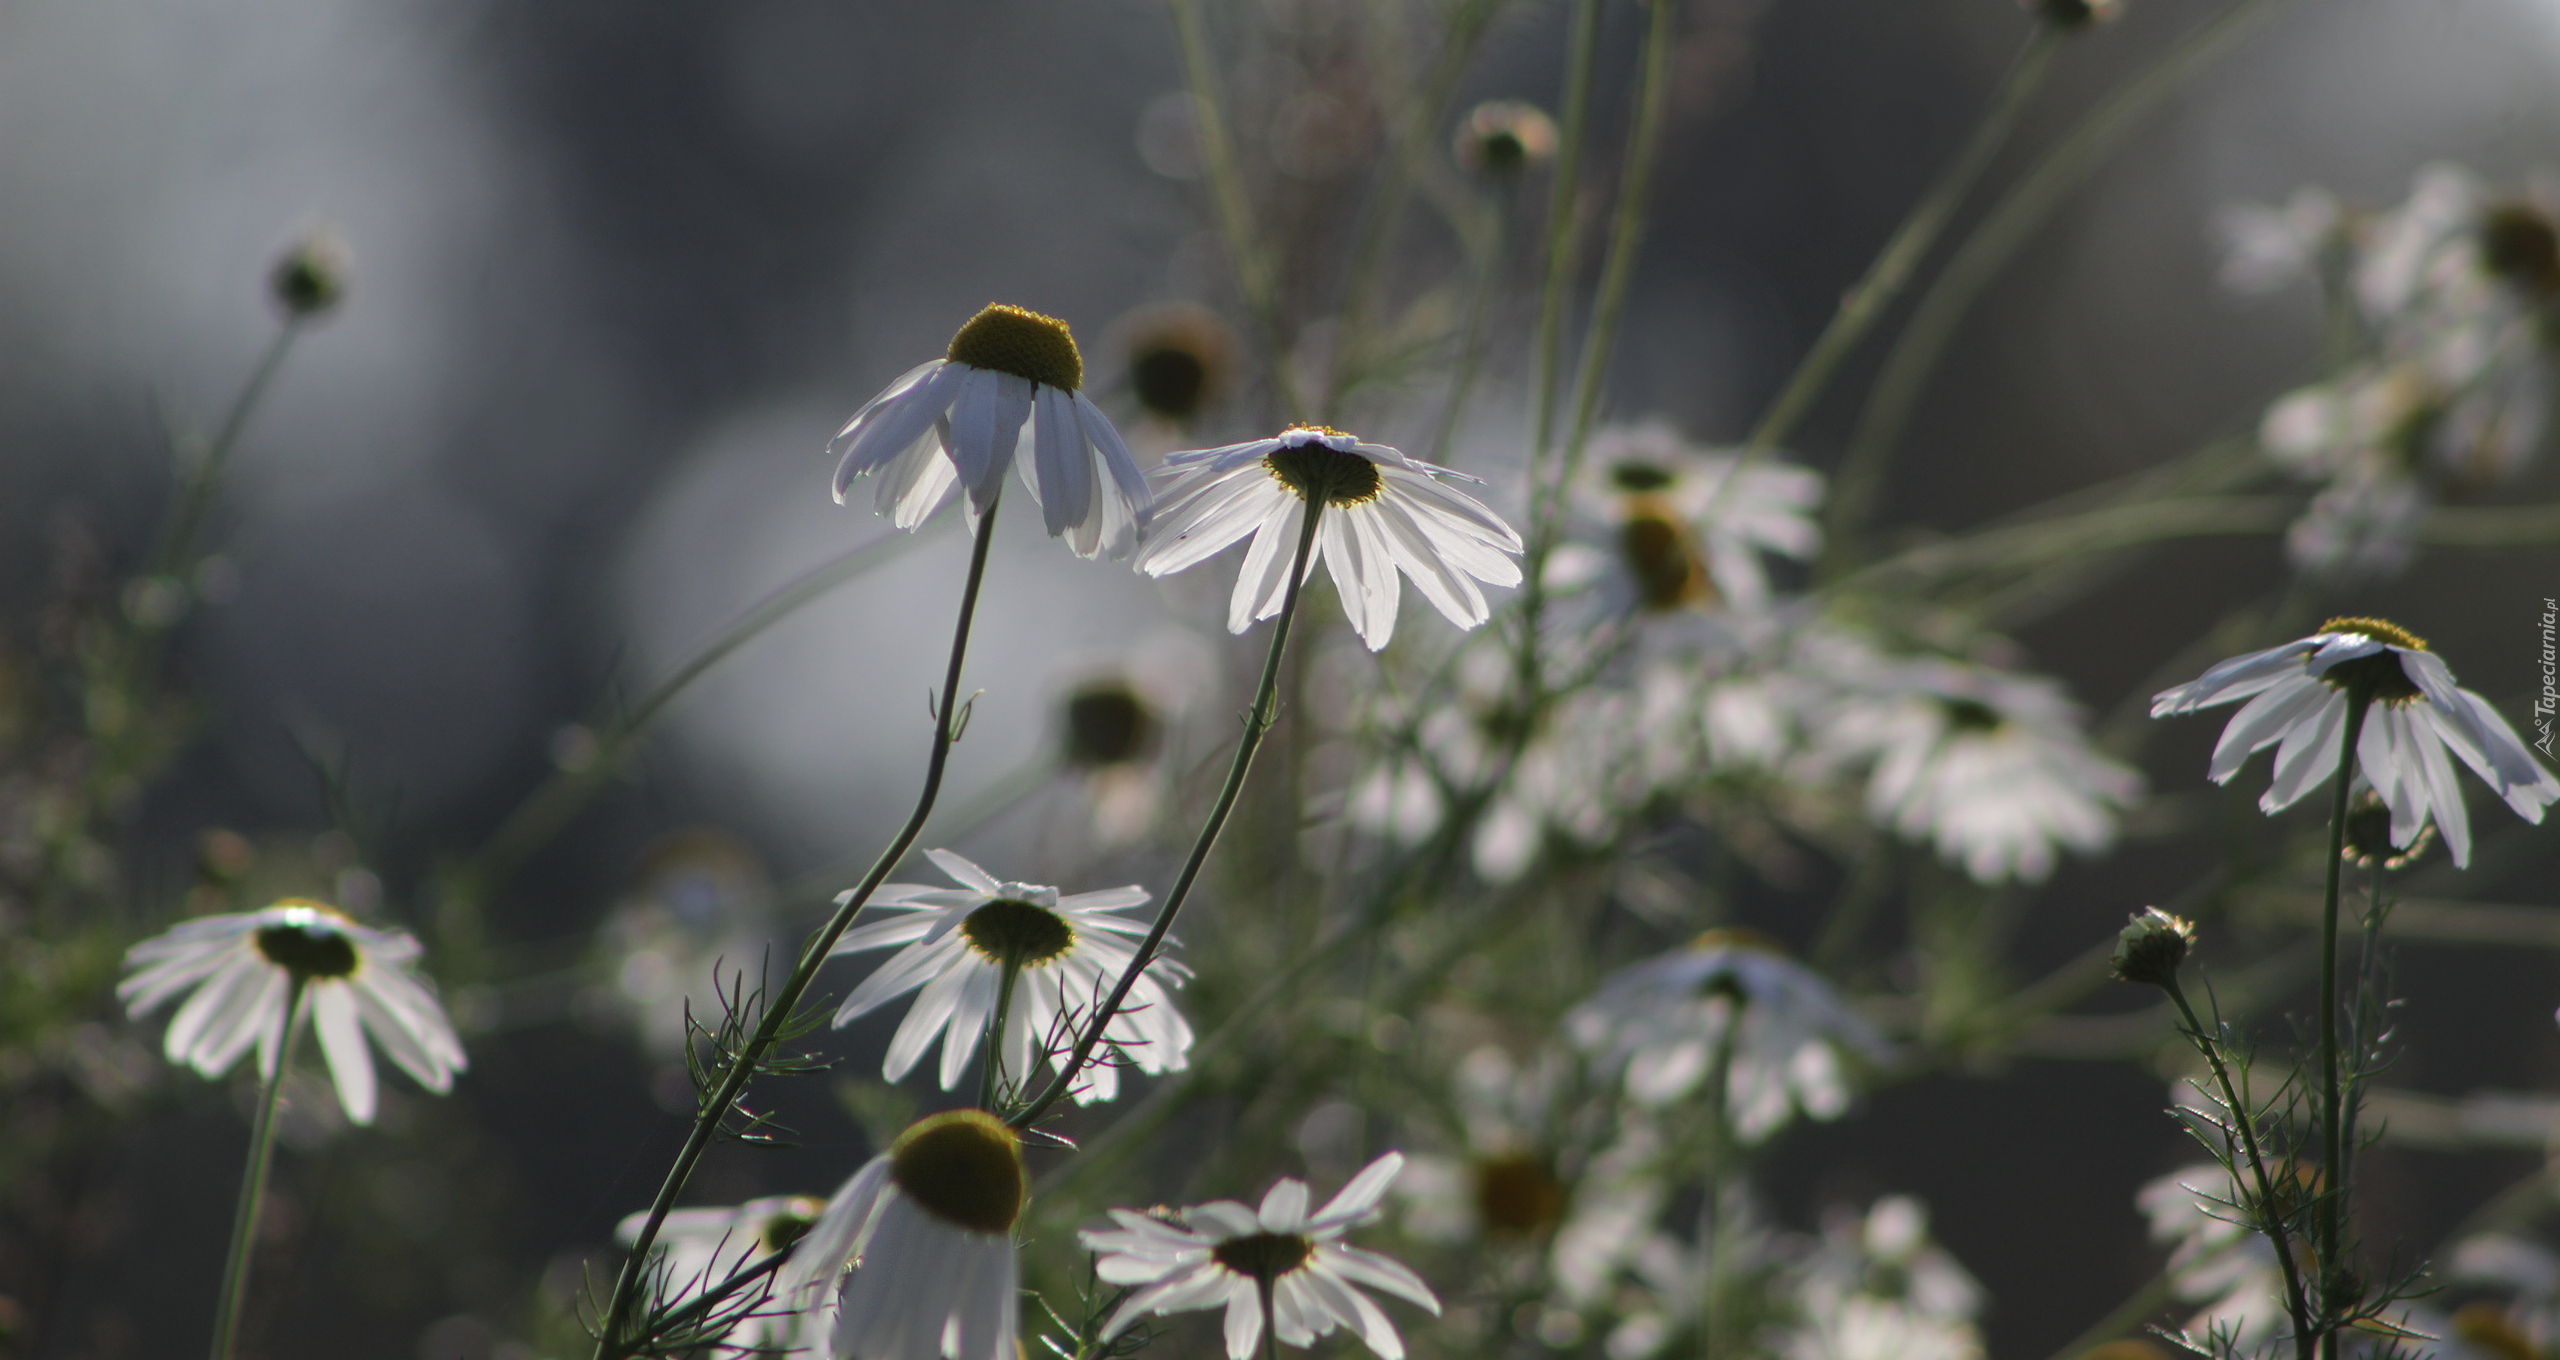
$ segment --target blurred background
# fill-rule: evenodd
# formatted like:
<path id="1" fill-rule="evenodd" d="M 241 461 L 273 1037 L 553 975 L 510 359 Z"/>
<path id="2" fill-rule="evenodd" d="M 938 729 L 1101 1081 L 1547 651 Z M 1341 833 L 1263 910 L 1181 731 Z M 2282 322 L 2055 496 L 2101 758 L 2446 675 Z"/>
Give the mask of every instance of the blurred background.
<path id="1" fill-rule="evenodd" d="M 166 773 L 124 800 L 117 891 L 159 919 L 208 882 L 273 884 L 426 930 L 439 882 L 547 778 L 592 759 L 595 725 L 796 574 L 885 534 L 867 503 L 831 504 L 825 441 L 858 405 L 992 299 L 1059 315 L 1078 329 L 1093 391 L 1150 459 L 1189 437 L 1139 419 L 1128 381 L 1132 339 L 1170 302 L 1242 319 L 1204 191 L 1168 22 L 1144 0 L 487 5 L 468 0 L 9 0 L 0 9 L 0 597 L 19 651 L 51 604 L 144 558 L 170 505 L 169 431 L 207 430 L 275 335 L 265 271 L 293 240 L 325 228 L 351 253 L 346 303 L 299 341 L 240 446 L 212 522 L 221 576 L 175 633 L 174 678 L 193 724 Z M 250 1333 L 257 1354 L 484 1358 L 533 1333 L 655 1187 L 690 1105 L 661 1005 L 690 948 L 741 958 L 800 933 L 906 806 L 966 538 L 946 518 L 864 578 L 763 635 L 682 698 L 625 771 L 481 906 L 463 975 L 441 970 L 473 1063 L 448 1101 L 393 1083 L 379 1128 L 290 1127 Z M 2504 184 L 2560 165 L 2560 7 L 2547 0 L 2318 0 L 2293 5 L 2144 126 L 2017 260 L 1967 321 L 1895 462 L 1880 522 L 1948 531 L 2252 428 L 2268 398 L 2316 372 L 2320 319 L 2309 288 L 2243 301 L 2217 287 L 2216 208 L 2317 183 L 2365 207 L 2397 203 L 2420 165 L 2450 157 Z M 1664 416 L 1704 442 L 1739 438 L 1909 204 L 1959 145 L 2030 26 L 2007 0 L 1687 0 L 1672 121 L 1607 413 Z M 1989 1287 L 1994 1355 L 2045 1356 L 2156 1269 L 2131 1190 L 2191 1156 L 2160 1111 L 2162 1080 L 2130 1067 L 2030 1058 L 1881 1093 L 1855 1118 L 1799 1134 L 1779 1170 L 1792 1210 L 1892 1189 L 1928 1198 L 1939 1237 Z M 13 1189 L 0 1217 L 0 1354 L 113 1359 L 197 1345 L 233 1196 L 248 1088 L 155 1068 L 155 1026 L 84 1029 L 99 1086 L 143 1113 Z M 1223 586 L 1065 560 L 1020 515 L 1005 522 L 970 669 L 984 688 L 944 805 L 962 850 L 1077 885 L 1130 881 L 1153 862 L 1107 848 L 1050 762 L 1071 690 L 1120 667 L 1193 695 L 1248 663 L 1217 628 Z M 1272 230 L 1347 210 L 1380 137 L 1375 109 L 1325 95 L 1358 25 L 1323 0 L 1235 0 L 1215 25 Z M 2216 538 L 2162 553 L 2020 640 L 2099 714 L 2150 689 L 2154 670 L 2236 597 L 2281 575 L 2278 544 Z M 2443 1026 L 2396 1083 L 2446 1093 L 2560 1081 L 2559 983 L 2547 954 L 2474 945 L 2411 954 L 2412 1024 Z M 2405 622 L 2511 713 L 2536 682 L 2542 597 L 2560 593 L 2560 553 L 2443 552 L 2337 609 Z M 720 1150 L 696 1187 L 701 1203 L 833 1187 L 893 1118 L 813 1082 L 778 1093 L 797 1150 Z M 2216 0 L 2131 0 L 2121 21 L 2074 38 L 1995 183 L 2225 6 Z M 2065 958 L 2194 874 L 2197 861 L 2136 846 L 2036 893 L 2023 956 Z M 2535 1157 L 2380 1160 L 2368 1237 L 2426 1243 Z M 1452 455 L 1515 503 L 1524 340 L 1535 301 L 1515 296 Z M 1459 98 L 1557 102 L 1563 6 L 1522 2 L 1497 23 Z M 1871 343 L 1795 440 L 1811 465 L 1834 465 L 1880 346 Z M 2549 849 L 2495 856 L 2462 886 L 2492 900 L 2555 906 Z M 1610 8 L 1599 136 L 1614 146 L 1642 10 Z M 2212 724 L 2164 732 L 2148 763 L 2158 789 L 2197 790 Z M 1270 394 L 1235 382 L 1190 434 L 1207 443 L 1272 427 Z M 871 1072 L 886 1024 L 850 1030 L 846 1072 Z M 1312 298 L 1288 318 L 1302 346 L 1324 339 Z M 2552 500 L 2550 469 L 2500 495 Z"/>

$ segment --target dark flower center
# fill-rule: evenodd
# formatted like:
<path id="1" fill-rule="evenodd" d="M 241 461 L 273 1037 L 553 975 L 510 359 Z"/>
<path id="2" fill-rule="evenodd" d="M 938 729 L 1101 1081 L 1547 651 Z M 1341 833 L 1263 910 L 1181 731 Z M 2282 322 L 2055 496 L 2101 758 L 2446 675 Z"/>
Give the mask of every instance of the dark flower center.
<path id="1" fill-rule="evenodd" d="M 1075 945 L 1075 931 L 1057 913 L 1021 899 L 998 898 L 972 911 L 959 928 L 974 948 L 991 961 L 1033 967 L 1045 965 L 1066 954 Z"/>
<path id="2" fill-rule="evenodd" d="M 1156 720 L 1143 700 L 1126 686 L 1116 682 L 1104 682 L 1079 690 L 1068 699 L 1065 715 L 1065 752 L 1068 763 L 1086 768 L 1134 762 L 1150 752 L 1156 736 Z"/>
<path id="3" fill-rule="evenodd" d="M 2331 665 L 2321 678 L 2332 686 L 2352 693 L 2362 691 L 2373 701 L 2397 707 L 2417 699 L 2422 693 L 2392 647 L 2413 651 L 2427 651 L 2425 642 L 2388 621 L 2358 617 L 2341 617 L 2324 622 L 2318 631 L 2323 634 L 2352 633 L 2386 645 L 2382 651 Z"/>
<path id="4" fill-rule="evenodd" d="M 1263 1281 L 1272 1281 L 1302 1266 L 1314 1252 L 1314 1241 L 1304 1235 L 1260 1233 L 1226 1240 L 1213 1248 L 1212 1256 L 1218 1263 L 1234 1273 Z"/>
<path id="5" fill-rule="evenodd" d="M 301 980 L 347 977 L 357 971 L 359 956 L 346 936 L 315 917 L 307 922 L 290 922 L 262 927 L 255 932 L 254 943 L 262 957 Z"/>
<path id="6" fill-rule="evenodd" d="M 1941 697 L 1940 702 L 1951 728 L 1958 731 L 1983 732 L 1996 730 L 2004 725 L 2005 719 L 1994 709 L 1979 701 L 1967 698 Z"/>
<path id="7" fill-rule="evenodd" d="M 2544 297 L 2560 290 L 2560 232 L 2534 205 L 2512 201 L 2490 209 L 2479 227 L 2479 247 L 2485 268 L 2531 294 Z"/>
<path id="8" fill-rule="evenodd" d="M 1008 1232 L 1019 1215 L 1025 1192 L 1025 1176 L 1017 1137 L 1005 1124 L 981 1110 L 955 1110 L 927 1117 L 903 1133 L 891 1151 L 890 1175 L 902 1192 L 936 1217 L 966 1229 L 991 1234 Z"/>
<path id="9" fill-rule="evenodd" d="M 1209 369 L 1201 354 L 1179 346 L 1161 346 L 1140 351 L 1131 359 L 1130 378 L 1133 392 L 1141 406 L 1174 421 L 1186 420 L 1199 411 L 1207 388 Z"/>
<path id="10" fill-rule="evenodd" d="M 1562 1221 L 1567 1193 L 1543 1159 L 1523 1152 L 1479 1161 L 1473 1167 L 1476 1202 L 1482 1223 L 1493 1233 L 1520 1236 L 1540 1236 Z"/>
<path id="11" fill-rule="evenodd" d="M 1083 374 L 1081 357 L 1065 322 L 1011 305 L 990 304 L 963 326 L 951 340 L 946 356 L 952 361 L 985 370 L 1001 372 L 1070 392 L 1080 388 Z"/>
<path id="12" fill-rule="evenodd" d="M 1376 464 L 1356 453 L 1340 452 L 1312 440 L 1301 443 L 1286 443 L 1265 457 L 1265 465 L 1274 477 L 1303 500 L 1318 501 L 1334 506 L 1348 506 L 1366 502 L 1381 494 L 1383 480 Z M 1303 431 L 1294 430 L 1283 435 L 1284 440 Z"/>
<path id="13" fill-rule="evenodd" d="M 814 1218 L 794 1212 L 776 1213 L 767 1219 L 759 1236 L 760 1245 L 768 1253 L 780 1252 L 800 1240 L 814 1225 Z"/>
<path id="14" fill-rule="evenodd" d="M 1683 525 L 1651 511 L 1638 511 L 1620 525 L 1620 550 L 1636 583 L 1642 603 L 1649 609 L 1668 610 L 1712 598 L 1714 594 L 1709 576 L 1693 549 Z"/>
<path id="15" fill-rule="evenodd" d="M 1672 473 L 1656 465 L 1637 462 L 1617 463 L 1610 471 L 1611 482 L 1620 490 L 1631 493 L 1642 493 L 1658 491 L 1670 486 L 1675 479 Z"/>

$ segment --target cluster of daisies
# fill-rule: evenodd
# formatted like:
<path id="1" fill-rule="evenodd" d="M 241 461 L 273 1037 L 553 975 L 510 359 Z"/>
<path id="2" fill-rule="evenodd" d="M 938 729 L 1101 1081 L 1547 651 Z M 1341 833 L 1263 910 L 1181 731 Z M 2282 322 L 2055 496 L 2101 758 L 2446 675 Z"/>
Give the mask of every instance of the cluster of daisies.
<path id="1" fill-rule="evenodd" d="M 2237 206 L 2225 215 L 2227 285 L 2255 294 L 2315 275 L 2336 293 L 2335 305 L 2356 323 L 2353 354 L 2328 376 L 2282 397 L 2264 415 L 2259 443 L 2281 466 L 2319 489 L 2288 533 L 2288 550 L 2297 567 L 2324 576 L 2388 576 L 2412 560 L 2418 524 L 2433 503 L 2510 483 L 2526 468 L 2542 443 L 2550 399 L 2550 363 L 2560 291 L 2560 207 L 2541 186 L 2500 194 L 2460 167 L 2438 163 L 2420 171 L 2405 202 L 2383 213 L 2353 213 L 2318 189 L 2304 189 L 2283 207 Z"/>
<path id="2" fill-rule="evenodd" d="M 2053 681 L 1943 655 L 1906 653 L 1787 597 L 1771 568 L 1816 552 L 1820 478 L 1773 456 L 1692 449 L 1656 425 L 1597 439 L 1547 580 L 1560 641 L 1537 659 L 1557 672 L 1525 713 L 1510 671 L 1461 650 L 1400 758 L 1351 792 L 1351 820 L 1405 838 L 1437 829 L 1460 790 L 1494 794 L 1471 849 L 1484 879 L 1518 877 L 1555 838 L 1605 845 L 1634 810 L 1710 775 L 1849 790 L 1873 824 L 1934 848 L 1985 883 L 2046 876 L 2061 850 L 2103 850 L 2140 781 L 2089 746 L 2076 709 Z M 1747 1146 L 1802 1118 L 1837 1118 L 1892 1048 L 1825 980 L 1764 939 L 1720 930 L 1618 973 L 1564 1017 L 1559 1047 L 1532 1063 L 1470 1059 L 1474 1109 L 1451 1157 L 1422 1159 L 1406 1192 L 1417 1236 L 1467 1223 L 1546 1244 L 1557 1319 L 1607 1311 L 1612 1360 L 1640 1360 L 1697 1325 L 1723 1256 L 1665 1226 L 1680 1130 L 1708 1126 Z M 911 529 L 960 491 L 974 519 L 994 512 L 1009 465 L 1069 547 L 1168 575 L 1250 539 L 1228 609 L 1236 632 L 1284 608 L 1292 561 L 1326 565 L 1354 631 L 1374 650 L 1393 635 L 1403 579 L 1462 628 L 1489 617 L 1483 586 L 1518 585 L 1521 538 L 1447 469 L 1323 428 L 1171 456 L 1150 479 L 1081 390 L 1082 364 L 1062 323 L 993 306 L 858 413 L 837 438 L 837 492 L 873 475 L 881 511 Z M 870 1360 L 1011 1360 L 1022 1328 L 1014 1238 L 1030 1191 L 1020 1133 L 998 1114 L 964 1108 L 921 1119 L 827 1199 L 783 1197 L 668 1217 L 650 1248 L 661 1299 L 682 1299 L 770 1267 L 715 1343 L 727 1354 L 819 1353 Z M 1139 958 L 1150 894 L 1134 886 L 1074 894 L 999 878 L 955 852 L 931 850 L 949 885 L 886 884 L 833 952 L 893 951 L 841 1002 L 839 1027 L 910 996 L 882 1069 L 900 1081 L 932 1055 L 944 1091 L 982 1062 L 997 1103 L 1047 1069 L 1085 1104 L 1115 1098 L 1123 1068 L 1154 1076 L 1185 1067 L 1194 1034 L 1173 1000 L 1189 973 L 1162 953 Z M 2472 843 L 2455 757 L 2529 822 L 2560 796 L 2560 783 L 2421 641 L 2380 620 L 2341 618 L 2305 639 L 2227 661 L 2155 699 L 2155 717 L 2243 699 L 2208 768 L 2226 783 L 2254 751 L 2277 746 L 2270 813 L 2333 778 L 2354 779 L 2386 813 L 2391 847 L 2437 832 L 2463 865 Z M 191 920 L 132 949 L 120 997 L 137 1017 L 184 996 L 165 1034 L 168 1057 L 217 1077 L 253 1050 L 272 1084 L 302 1029 L 315 1029 L 347 1116 L 367 1123 L 377 1111 L 376 1048 L 430 1091 L 448 1091 L 466 1058 L 406 935 L 365 926 L 320 903 L 289 900 L 261 911 Z M 1153 1315 L 1220 1309 L 1230 1357 L 1347 1330 L 1386 1360 L 1404 1347 L 1375 1290 L 1437 1314 L 1434 1292 L 1404 1265 L 1344 1240 L 1379 1214 L 1406 1158 L 1386 1153 L 1316 1209 L 1303 1181 L 1282 1179 L 1260 1199 L 1113 1214 L 1080 1238 L 1120 1296 L 1099 1342 Z M 1786 1354 L 1978 1355 L 1972 1284 L 1928 1239 L 1916 1204 L 1888 1199 L 1857 1220 L 1752 1259 L 1789 1262 L 1800 1312 Z M 1097 768 L 1124 763 L 1145 743 L 1134 701 L 1099 693 L 1072 719 Z M 2220 1261 L 2215 1308 L 2240 1318 L 2261 1281 L 2231 1243 L 2194 1237 L 2178 1258 Z M 630 929 L 679 950 L 687 923 L 675 909 L 635 912 Z M 1065 1057 L 1125 979 L 1089 1067 Z M 1739 1206 L 1718 1206 L 1718 1242 L 1768 1234 Z M 2436 256 L 2410 245 L 2405 273 L 2441 284 Z M 668 872 L 694 884 L 719 856 L 693 853 Z"/>

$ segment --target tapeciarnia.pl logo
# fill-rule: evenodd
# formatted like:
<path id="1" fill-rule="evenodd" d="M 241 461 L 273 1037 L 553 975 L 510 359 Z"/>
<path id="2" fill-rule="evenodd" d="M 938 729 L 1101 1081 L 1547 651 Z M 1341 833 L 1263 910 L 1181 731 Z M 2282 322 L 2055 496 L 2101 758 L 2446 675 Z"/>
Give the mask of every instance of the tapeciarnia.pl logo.
<path id="1" fill-rule="evenodd" d="M 2560 626 L 2560 599 L 2546 597 L 2544 611 L 2540 616 L 2541 646 L 2539 656 L 2541 687 L 2533 708 L 2534 724 L 2537 734 L 2535 745 L 2547 758 L 2553 756 L 2555 712 L 2560 712 L 2560 652 L 2555 652 L 2555 628 Z"/>

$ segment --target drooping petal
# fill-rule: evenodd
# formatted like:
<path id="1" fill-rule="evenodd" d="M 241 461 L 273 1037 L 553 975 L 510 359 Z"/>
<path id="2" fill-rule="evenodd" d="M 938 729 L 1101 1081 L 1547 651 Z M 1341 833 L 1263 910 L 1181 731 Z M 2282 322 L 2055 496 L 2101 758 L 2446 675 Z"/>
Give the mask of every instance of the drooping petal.
<path id="1" fill-rule="evenodd" d="M 377 1092 L 376 1075 L 357 1014 L 357 1002 L 352 989 L 343 982 L 313 983 L 309 1004 L 314 1014 L 315 1027 L 332 1075 L 340 1105 L 351 1123 L 368 1126 L 375 1116 Z"/>

